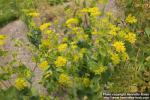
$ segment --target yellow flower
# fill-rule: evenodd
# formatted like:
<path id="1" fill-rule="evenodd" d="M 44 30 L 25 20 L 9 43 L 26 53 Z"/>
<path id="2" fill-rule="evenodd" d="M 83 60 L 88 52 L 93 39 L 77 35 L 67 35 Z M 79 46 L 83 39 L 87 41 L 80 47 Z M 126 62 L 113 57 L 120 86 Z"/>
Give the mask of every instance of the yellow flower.
<path id="1" fill-rule="evenodd" d="M 111 25 L 110 23 L 110 29 L 111 29 L 109 33 L 110 34 L 114 36 L 116 36 L 118 31 L 120 30 L 120 28 L 114 25 Z"/>
<path id="2" fill-rule="evenodd" d="M 118 35 L 117 34 L 117 32 L 113 30 L 110 30 L 109 34 L 113 35 L 114 36 Z"/>
<path id="3" fill-rule="evenodd" d="M 58 47 L 58 51 L 61 52 L 65 51 L 68 46 L 65 42 L 64 44 L 60 44 Z"/>
<path id="4" fill-rule="evenodd" d="M 3 40 L 7 37 L 5 35 L 0 35 L 0 40 Z"/>
<path id="5" fill-rule="evenodd" d="M 45 79 L 50 78 L 48 77 L 52 76 L 53 72 L 50 70 L 47 72 L 46 73 L 44 76 Z"/>
<path id="6" fill-rule="evenodd" d="M 28 84 L 26 80 L 22 78 L 17 78 L 15 81 L 15 86 L 18 90 L 22 90 L 26 88 L 27 86 L 28 88 Z"/>
<path id="7" fill-rule="evenodd" d="M 48 47 L 51 45 L 51 41 L 49 39 L 45 39 L 43 40 L 42 41 L 42 45 Z"/>
<path id="8" fill-rule="evenodd" d="M 86 77 L 82 79 L 83 84 L 85 87 L 89 87 L 90 83 L 90 82 L 89 78 L 86 78 Z"/>
<path id="9" fill-rule="evenodd" d="M 126 36 L 125 34 L 125 39 L 131 43 L 133 43 L 131 44 L 135 43 L 136 39 L 136 34 L 135 34 L 131 32 L 129 32 Z"/>
<path id="10" fill-rule="evenodd" d="M 45 23 L 40 26 L 40 30 L 42 31 L 51 26 L 51 23 Z"/>
<path id="11" fill-rule="evenodd" d="M 101 14 L 98 7 L 92 7 L 94 8 L 89 8 L 89 12 L 91 15 L 92 16 L 99 16 Z"/>
<path id="12" fill-rule="evenodd" d="M 66 21 L 66 25 L 69 27 L 71 27 L 72 24 L 78 24 L 78 19 L 75 18 L 71 18 Z"/>
<path id="13" fill-rule="evenodd" d="M 122 55 L 122 60 L 127 61 L 125 60 L 129 60 L 129 57 L 127 53 L 122 53 L 121 57 Z"/>
<path id="14" fill-rule="evenodd" d="M 125 52 L 126 49 L 123 42 L 121 41 L 117 41 L 113 43 L 113 45 L 115 48 L 117 52 Z"/>
<path id="15" fill-rule="evenodd" d="M 138 22 L 137 21 L 136 17 L 131 15 L 132 14 L 129 14 L 126 19 L 127 24 L 128 23 L 132 23 L 131 24 Z"/>
<path id="16" fill-rule="evenodd" d="M 99 67 L 95 70 L 95 74 L 98 75 L 99 75 L 104 72 L 105 72 L 107 68 L 105 66 L 101 66 Z"/>
<path id="17" fill-rule="evenodd" d="M 62 67 L 66 65 L 67 63 L 67 59 L 64 57 L 60 56 L 56 59 L 55 63 L 56 67 Z"/>
<path id="18" fill-rule="evenodd" d="M 5 43 L 6 36 L 4 35 L 0 35 L 0 46 L 4 45 Z"/>
<path id="19" fill-rule="evenodd" d="M 52 33 L 52 30 L 49 30 L 49 29 L 45 31 L 45 34 L 49 34 L 48 35 Z"/>
<path id="20" fill-rule="evenodd" d="M 115 64 L 119 64 L 120 63 L 120 59 L 118 55 L 119 54 L 111 54 L 111 59 L 114 65 Z"/>
<path id="21" fill-rule="evenodd" d="M 27 14 L 28 16 L 35 17 L 39 17 L 41 15 L 39 13 L 35 12 L 31 12 Z"/>
<path id="22" fill-rule="evenodd" d="M 60 74 L 59 79 L 59 83 L 62 85 L 67 86 L 65 85 L 70 86 L 71 86 L 72 82 L 70 76 L 69 76 L 66 74 L 62 74 L 64 73 Z"/>
<path id="23" fill-rule="evenodd" d="M 98 7 L 94 7 L 92 8 L 84 8 L 80 11 L 82 12 L 85 13 L 87 13 L 85 12 L 90 13 L 91 16 L 98 16 L 102 13 L 100 12 Z"/>
<path id="24" fill-rule="evenodd" d="M 80 11 L 82 12 L 85 13 L 87 13 L 85 12 L 90 13 L 91 16 L 98 16 L 102 13 L 100 12 L 98 7 L 94 7 L 92 8 L 84 8 Z"/>
<path id="25" fill-rule="evenodd" d="M 42 61 L 39 66 L 42 70 L 46 69 L 48 66 L 48 62 L 46 61 Z"/>

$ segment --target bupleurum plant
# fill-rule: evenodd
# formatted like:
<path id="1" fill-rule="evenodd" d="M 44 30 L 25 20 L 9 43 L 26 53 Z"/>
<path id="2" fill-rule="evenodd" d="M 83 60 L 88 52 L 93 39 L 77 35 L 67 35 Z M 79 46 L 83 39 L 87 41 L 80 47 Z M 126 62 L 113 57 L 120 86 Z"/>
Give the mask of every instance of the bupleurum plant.
<path id="1" fill-rule="evenodd" d="M 62 100 L 60 99 L 69 100 L 99 100 L 103 99 L 102 93 L 107 92 L 134 92 L 146 90 L 149 86 L 148 78 L 149 74 L 145 70 L 141 72 L 141 66 L 138 61 L 139 53 L 140 52 L 135 50 L 139 48 L 136 44 L 138 40 L 138 35 L 134 27 L 138 22 L 137 18 L 130 13 L 125 19 L 119 20 L 110 12 L 105 12 L 105 7 L 100 9 L 99 5 L 100 3 L 104 5 L 107 3 L 107 0 L 73 0 L 72 2 L 68 3 L 64 13 L 63 20 L 56 20 L 52 22 L 49 22 L 45 20 L 42 20 L 41 25 L 38 26 L 34 21 L 35 18 L 41 17 L 39 12 L 35 10 L 22 10 L 25 14 L 25 21 L 27 21 L 29 30 L 28 36 L 30 41 L 35 45 L 31 47 L 35 53 L 32 59 L 36 62 L 36 66 L 31 71 L 24 65 L 20 63 L 17 67 L 12 64 L 19 62 L 14 62 L 10 64 L 10 66 L 3 69 L 6 75 L 2 78 L 5 80 L 9 80 L 12 75 L 16 74 L 15 81 L 13 85 L 15 89 L 16 94 L 21 96 L 26 99 L 47 100 Z M 46 90 L 47 94 L 43 95 L 38 94 L 36 90 L 34 90 L 33 80 L 35 68 L 38 66 L 42 73 L 42 77 L 39 82 Z M 0 34 L 0 46 L 4 44 L 5 36 Z M 144 66 L 148 66 L 149 66 L 149 57 L 144 58 Z M 146 76 L 142 79 L 147 82 L 142 82 L 140 78 L 142 75 Z M 141 88 L 138 86 L 144 86 Z M 147 71 L 149 68 L 147 67 Z"/>
<path id="2" fill-rule="evenodd" d="M 47 88 L 48 92 L 51 96 L 55 98 L 59 97 L 76 99 L 78 98 L 82 99 L 86 97 L 92 100 L 97 100 L 103 97 L 102 96 L 101 93 L 104 92 L 104 87 L 108 82 L 112 72 L 113 72 L 116 67 L 121 67 L 126 63 L 130 63 L 130 55 L 128 55 L 129 50 L 128 46 L 134 47 L 136 40 L 136 32 L 121 24 L 115 23 L 115 19 L 113 15 L 109 12 L 103 12 L 98 6 L 97 1 L 82 1 L 78 1 L 74 2 L 75 7 L 69 6 L 66 10 L 63 23 L 59 25 L 55 23 L 44 23 L 38 28 L 41 30 L 43 38 L 41 39 L 41 43 L 39 46 L 39 54 L 38 52 L 39 60 L 39 67 L 43 69 L 43 77 L 40 83 Z M 136 24 L 137 20 L 134 16 L 130 15 L 123 21 L 132 25 Z"/>

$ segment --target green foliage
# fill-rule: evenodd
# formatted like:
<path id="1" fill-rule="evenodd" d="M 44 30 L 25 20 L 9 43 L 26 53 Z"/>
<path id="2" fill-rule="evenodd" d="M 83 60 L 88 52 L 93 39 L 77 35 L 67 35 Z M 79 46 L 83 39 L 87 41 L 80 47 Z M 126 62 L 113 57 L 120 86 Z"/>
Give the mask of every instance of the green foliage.
<path id="1" fill-rule="evenodd" d="M 149 67 L 150 63 L 150 59 L 149 30 L 148 23 L 145 23 L 137 17 L 136 13 L 133 13 L 131 9 L 134 3 L 133 0 L 128 0 L 128 2 L 123 0 L 128 10 L 125 9 L 125 19 L 115 19 L 113 15 L 109 12 L 104 12 L 106 7 L 99 9 L 99 3 L 103 3 L 105 5 L 109 0 L 77 0 L 73 1 L 66 7 L 64 12 L 63 21 L 59 19 L 53 22 L 47 22 L 43 20 L 41 25 L 37 25 L 37 24 L 34 20 L 41 17 L 34 7 L 31 10 L 30 7 L 33 3 L 32 0 L 27 0 L 28 5 L 25 7 L 28 9 L 21 9 L 22 18 L 27 24 L 29 30 L 28 35 L 29 40 L 38 48 L 32 47 L 34 46 L 29 47 L 34 53 L 33 59 L 36 64 L 31 72 L 26 66 L 16 59 L 16 54 L 13 55 L 14 59 L 6 65 L 1 67 L 0 79 L 3 85 L 3 81 L 10 79 L 12 75 L 16 75 L 15 84 L 11 87 L 1 91 L 0 94 L 3 97 L 9 93 L 11 98 L 13 97 L 20 100 L 24 99 L 31 100 L 37 100 L 42 99 L 47 100 L 54 99 L 76 100 L 80 99 L 87 100 L 85 99 L 94 100 L 102 100 L 102 93 L 106 91 L 111 92 L 150 92 L 150 69 Z M 42 77 L 39 83 L 46 88 L 49 97 L 41 96 L 34 87 L 32 80 L 34 76 L 32 72 L 34 72 L 36 67 L 39 67 L 42 72 Z M 54 5 L 58 3 L 58 1 L 52 1 Z M 16 41 L 18 45 L 15 46 L 21 46 L 20 42 Z M 141 29 L 145 29 L 145 32 L 141 33 Z M 4 41 L 0 41 L 2 46 Z M 0 51 L 2 55 L 4 54 L 3 51 Z M 5 38 L 2 35 L 0 38 Z M 16 95 L 20 95 L 17 98 Z M 128 13 L 132 13 L 131 15 Z M 146 35 L 142 34 L 145 33 Z"/>
<path id="2" fill-rule="evenodd" d="M 125 82 L 121 84 L 121 82 L 119 82 L 118 83 L 119 86 L 115 85 L 115 84 L 112 86 L 115 91 L 115 87 L 116 87 L 116 91 L 120 91 L 126 87 L 127 86 L 129 87 L 130 87 L 129 84 L 132 85 L 134 85 L 134 90 L 142 92 L 149 92 L 149 80 L 145 81 L 142 79 L 146 76 L 143 75 L 143 73 L 148 73 L 150 72 L 149 69 L 147 69 L 149 63 L 148 63 L 149 61 L 144 60 L 149 57 L 150 53 L 150 41 L 149 34 L 150 18 L 149 20 L 150 13 L 148 13 L 149 11 L 149 0 L 116 0 L 116 4 L 124 11 L 126 17 L 129 14 L 135 15 L 138 20 L 137 25 L 134 27 L 130 27 L 136 32 L 138 36 L 138 40 L 136 44 L 136 48 L 130 48 L 130 55 L 132 55 L 134 54 L 138 56 L 132 58 L 132 60 L 134 64 L 129 66 L 131 68 L 128 70 L 134 70 L 133 73 L 135 70 L 133 69 L 137 69 L 138 70 L 136 75 L 133 76 L 135 77 L 127 80 L 135 81 L 133 80 L 137 79 L 139 80 L 136 82 L 131 82 L 125 83 Z M 123 81 L 125 77 L 126 76 L 132 77 L 132 74 L 126 69 L 119 69 L 119 72 L 125 72 L 126 75 L 122 75 L 120 75 L 124 73 L 115 73 L 114 77 L 112 78 L 118 77 L 118 81 L 122 80 L 120 81 L 124 82 Z M 150 78 L 150 76 L 148 75 L 145 77 Z M 117 81 L 117 80 L 114 79 L 114 82 Z M 127 85 L 125 86 L 122 85 Z"/>
<path id="3" fill-rule="evenodd" d="M 150 36 L 150 27 L 146 27 L 145 29 L 145 33 L 149 38 Z"/>
<path id="4" fill-rule="evenodd" d="M 143 32 L 149 28 L 150 24 L 150 20 L 149 15 L 150 17 L 149 8 L 149 0 L 116 0 L 116 4 L 124 11 L 126 16 L 130 13 L 134 15 L 135 15 L 138 20 L 138 23 L 136 27 L 136 30 L 140 30 L 138 31 Z"/>
<path id="5" fill-rule="evenodd" d="M 38 56 L 39 56 L 39 65 L 43 72 L 44 73 L 42 78 L 41 83 L 44 87 L 48 89 L 49 94 L 55 97 L 66 97 L 66 99 L 78 99 L 76 98 L 83 99 L 85 96 L 91 100 L 95 99 L 96 100 L 103 98 L 101 94 L 104 90 L 104 86 L 109 82 L 114 83 L 113 88 L 109 88 L 108 92 L 109 91 L 115 91 L 126 92 L 130 92 L 130 87 L 134 86 L 135 83 L 139 82 L 139 78 L 136 73 L 138 72 L 132 68 L 128 66 L 135 66 L 134 64 L 136 53 L 135 45 L 136 35 L 132 32 L 137 32 L 132 28 L 136 23 L 136 18 L 132 17 L 128 19 L 135 22 L 131 24 L 127 22 L 126 26 L 121 25 L 117 26 L 116 19 L 111 15 L 101 11 L 97 6 L 97 1 L 86 1 L 82 0 L 84 1 L 73 2 L 75 6 L 74 7 L 70 6 L 66 7 L 65 18 L 64 16 L 65 21 L 61 24 L 62 26 L 56 24 L 56 28 L 50 30 L 46 23 L 42 24 L 42 29 L 41 31 L 44 37 L 42 37 L 42 41 L 40 45 Z M 110 79 L 112 77 L 116 77 L 116 75 L 123 76 L 118 79 Z M 125 59 L 122 58 L 122 54 L 126 54 Z M 119 55 L 113 59 L 112 55 L 116 55 L 115 54 Z M 114 49 L 114 43 L 119 44 Z M 128 68 L 123 66 L 127 63 Z M 132 81 L 129 82 L 125 82 L 129 79 L 128 78 Z M 128 60 L 128 54 L 130 54 L 130 58 Z M 127 70 L 122 75 L 123 70 Z M 128 36 L 129 33 L 134 36 Z M 63 28 L 66 31 L 62 31 Z M 128 37 L 127 41 L 125 37 Z M 117 47 L 120 50 L 116 50 Z M 120 81 L 117 83 L 118 80 Z"/>
<path id="6" fill-rule="evenodd" d="M 0 0 L 0 27 L 1 27 L 11 21 L 18 18 L 18 12 L 16 10 L 16 2 L 15 2 L 11 0 Z"/>
<path id="7" fill-rule="evenodd" d="M 40 100 L 40 97 L 38 95 L 34 95 L 30 90 L 19 91 L 15 88 L 14 87 L 10 87 L 6 90 L 2 90 L 1 88 L 0 92 L 0 96 L 2 100 L 11 100 L 9 99 L 16 100 Z"/>
<path id="8" fill-rule="evenodd" d="M 40 31 L 39 27 L 35 26 L 36 23 L 33 22 L 34 17 L 33 19 L 33 17 L 28 15 L 28 14 L 33 13 L 37 13 L 36 10 L 36 9 L 29 8 L 31 9 L 29 9 L 25 8 L 27 9 L 22 9 L 21 11 L 22 17 L 21 15 L 22 20 L 25 20 L 23 21 L 27 24 L 28 30 L 28 31 L 27 35 L 29 40 L 34 46 L 38 48 L 41 43 L 42 34 L 41 33 L 41 29 Z"/>
<path id="9" fill-rule="evenodd" d="M 20 0 L 12 0 L 14 1 L 10 0 L 0 0 L 0 27 L 4 26 L 5 25 L 11 21 L 18 19 L 22 14 L 21 10 L 23 9 L 27 9 L 31 8 L 29 9 L 35 8 L 35 5 L 34 7 L 33 2 L 35 2 L 35 0 L 22 0 L 24 1 Z"/>
<path id="10" fill-rule="evenodd" d="M 31 32 L 28 34 L 29 41 L 38 48 L 41 43 L 41 37 L 42 39 L 41 31 L 37 28 L 32 28 Z"/>

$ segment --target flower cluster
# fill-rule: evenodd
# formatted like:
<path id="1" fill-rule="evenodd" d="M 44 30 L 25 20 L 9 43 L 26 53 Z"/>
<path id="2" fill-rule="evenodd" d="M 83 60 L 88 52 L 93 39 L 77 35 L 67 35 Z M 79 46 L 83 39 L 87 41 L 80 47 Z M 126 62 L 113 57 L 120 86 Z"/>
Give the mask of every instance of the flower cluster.
<path id="1" fill-rule="evenodd" d="M 62 67 L 66 65 L 67 63 L 67 59 L 64 57 L 60 56 L 56 59 L 55 63 L 56 67 Z"/>
<path id="2" fill-rule="evenodd" d="M 26 15 L 33 17 L 39 17 L 41 15 L 39 13 L 35 12 L 30 12 Z"/>
<path id="3" fill-rule="evenodd" d="M 15 86 L 18 90 L 22 90 L 28 87 L 28 84 L 26 80 L 22 78 L 17 78 L 15 81 Z"/>
<path id="4" fill-rule="evenodd" d="M 125 52 L 126 49 L 123 42 L 121 41 L 115 41 L 113 44 L 113 45 L 115 48 L 117 52 Z"/>
<path id="5" fill-rule="evenodd" d="M 120 30 L 120 28 L 115 26 L 116 25 L 110 25 L 110 30 L 109 34 L 114 35 L 112 36 L 116 36 L 118 31 Z"/>
<path id="6" fill-rule="evenodd" d="M 78 19 L 74 18 L 71 18 L 66 21 L 66 26 L 70 27 L 75 24 L 75 25 L 78 24 Z"/>
<path id="7" fill-rule="evenodd" d="M 80 11 L 84 13 L 86 13 L 84 12 L 90 13 L 91 16 L 98 16 L 102 13 L 100 12 L 98 7 L 94 7 L 92 8 L 84 8 Z"/>
<path id="8" fill-rule="evenodd" d="M 101 75 L 102 73 L 106 71 L 107 67 L 103 66 L 98 67 L 95 71 L 96 76 L 97 75 Z"/>
<path id="9" fill-rule="evenodd" d="M 69 76 L 66 74 L 60 74 L 59 79 L 59 83 L 62 85 L 67 86 L 71 86 L 72 82 L 70 76 Z"/>
<path id="10" fill-rule="evenodd" d="M 67 44 L 65 42 L 64 44 L 60 44 L 58 47 L 58 51 L 61 52 L 65 51 L 67 47 Z"/>
<path id="11" fill-rule="evenodd" d="M 113 60 L 113 64 L 119 64 L 120 63 L 120 59 L 118 54 L 112 54 L 111 57 L 112 62 Z"/>
<path id="12" fill-rule="evenodd" d="M 46 61 L 42 61 L 39 66 L 42 70 L 46 69 L 48 66 L 48 62 Z"/>
<path id="13" fill-rule="evenodd" d="M 136 39 L 136 34 L 135 34 L 131 32 L 129 32 L 126 36 L 125 34 L 125 39 L 131 43 L 133 43 L 131 44 L 135 43 Z"/>
<path id="14" fill-rule="evenodd" d="M 51 26 L 51 23 L 45 23 L 40 26 L 40 30 L 42 31 Z"/>
<path id="15" fill-rule="evenodd" d="M 127 24 L 128 23 L 132 23 L 131 24 L 138 22 L 137 21 L 136 17 L 131 15 L 132 14 L 129 14 L 126 19 Z"/>
<path id="16" fill-rule="evenodd" d="M 46 47 L 49 47 L 51 45 L 51 41 L 49 39 L 46 39 L 42 40 L 42 45 Z"/>

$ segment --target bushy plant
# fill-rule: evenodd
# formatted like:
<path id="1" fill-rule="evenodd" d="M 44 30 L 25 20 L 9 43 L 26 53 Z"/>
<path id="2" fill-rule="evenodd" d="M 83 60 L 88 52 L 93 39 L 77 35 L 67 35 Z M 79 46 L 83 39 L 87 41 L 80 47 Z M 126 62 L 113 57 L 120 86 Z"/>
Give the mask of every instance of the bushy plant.
<path id="1" fill-rule="evenodd" d="M 39 83 L 45 87 L 49 96 L 48 99 L 66 99 L 73 100 L 71 99 L 79 100 L 77 99 L 90 100 L 98 100 L 102 99 L 102 93 L 106 92 L 134 92 L 141 91 L 143 92 L 142 88 L 139 89 L 140 85 L 145 86 L 146 84 L 146 91 L 149 91 L 149 78 L 148 80 L 149 75 L 147 71 L 144 70 L 146 67 L 149 72 L 149 68 L 144 66 L 149 66 L 149 57 L 143 56 L 142 62 L 140 57 L 141 55 L 139 46 L 137 44 L 138 40 L 138 36 L 136 28 L 138 21 L 136 17 L 131 14 L 127 15 L 125 19 L 119 20 L 115 18 L 111 12 L 105 12 L 105 7 L 102 9 L 99 8 L 99 3 L 107 4 L 107 0 L 74 0 L 66 7 L 65 11 L 64 20 L 57 20 L 53 22 L 45 22 L 45 19 L 40 26 L 37 26 L 34 21 L 34 18 L 41 15 L 36 11 L 29 10 L 25 11 L 26 15 L 25 18 L 28 23 L 31 33 L 33 29 L 37 29 L 41 34 L 39 39 L 33 42 L 38 43 L 38 48 L 32 47 L 32 49 L 35 53 L 33 59 L 36 63 L 36 66 L 33 68 L 39 67 L 42 72 L 42 78 Z M 14 67 L 7 66 L 9 70 L 3 70 L 10 72 L 6 77 L 0 79 L 8 80 L 11 75 L 16 74 L 17 76 L 13 88 L 17 95 L 19 90 L 22 98 L 29 98 L 34 97 L 37 99 L 42 98 L 46 98 L 46 96 L 41 96 L 36 92 L 35 92 L 32 80 L 33 75 L 32 71 L 27 68 L 21 63 L 18 64 L 15 60 L 10 65 Z M 140 77 L 144 75 L 143 79 L 146 83 L 142 82 Z M 35 36 L 31 36 L 32 38 L 37 37 Z M 17 66 L 12 64 L 17 64 Z"/>
<path id="2" fill-rule="evenodd" d="M 41 45 L 39 47 L 39 66 L 43 71 L 43 77 L 41 83 L 47 89 L 49 94 L 55 98 L 58 97 L 70 98 L 74 99 L 81 98 L 98 99 L 102 98 L 102 92 L 105 90 L 104 87 L 108 82 L 112 72 L 117 70 L 111 70 L 124 66 L 124 64 L 128 64 L 132 63 L 132 57 L 136 56 L 132 53 L 131 58 L 128 54 L 131 48 L 134 48 L 136 40 L 136 35 L 134 30 L 131 30 L 129 26 L 133 26 L 137 23 L 137 19 L 133 15 L 129 15 L 125 20 L 126 26 L 120 24 L 118 25 L 115 20 L 116 20 L 110 12 L 104 12 L 98 8 L 98 1 L 86 1 L 77 1 L 73 3 L 74 7 L 69 6 L 66 10 L 66 16 L 64 17 L 65 21 L 61 24 L 53 23 L 43 23 L 40 27 L 41 32 L 42 30 L 43 37 L 41 41 Z M 131 83 L 125 88 L 129 88 L 133 84 Z M 48 28 L 54 26 L 52 29 Z"/>

